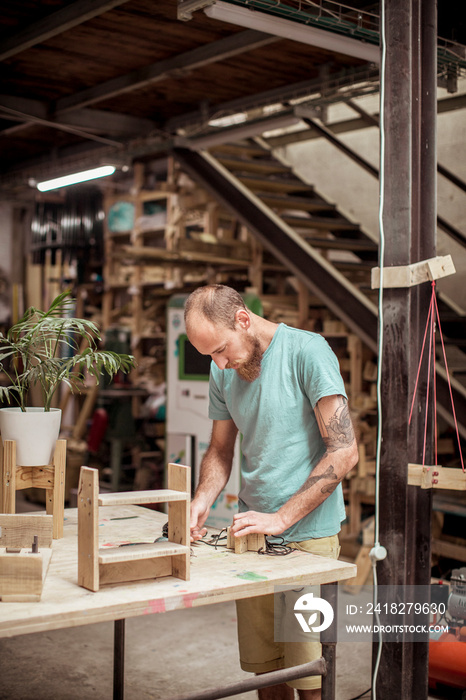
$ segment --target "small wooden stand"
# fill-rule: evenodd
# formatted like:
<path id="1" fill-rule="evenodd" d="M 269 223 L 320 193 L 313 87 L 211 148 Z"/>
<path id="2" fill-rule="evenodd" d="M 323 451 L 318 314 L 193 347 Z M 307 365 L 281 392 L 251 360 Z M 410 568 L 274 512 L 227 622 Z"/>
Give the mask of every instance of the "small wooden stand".
<path id="1" fill-rule="evenodd" d="M 65 486 L 66 452 L 66 440 L 61 439 L 57 441 L 52 463 L 44 466 L 22 466 L 16 464 L 16 442 L 12 440 L 5 440 L 0 454 L 2 458 L 0 466 L 1 479 L 0 484 L 0 504 L 1 512 L 15 514 L 16 491 L 31 487 L 46 489 L 46 513 L 53 516 L 53 539 L 59 539 L 63 536 Z"/>
<path id="2" fill-rule="evenodd" d="M 190 576 L 190 530 L 189 526 L 190 504 L 190 467 L 170 463 L 168 467 L 168 489 L 134 492 L 99 494 L 98 470 L 86 467 L 81 468 L 78 496 L 78 585 L 93 591 L 98 591 L 101 584 L 133 581 L 171 575 L 188 581 Z M 168 541 L 108 548 L 99 550 L 98 536 L 99 520 L 99 506 L 144 505 L 168 502 Z"/>

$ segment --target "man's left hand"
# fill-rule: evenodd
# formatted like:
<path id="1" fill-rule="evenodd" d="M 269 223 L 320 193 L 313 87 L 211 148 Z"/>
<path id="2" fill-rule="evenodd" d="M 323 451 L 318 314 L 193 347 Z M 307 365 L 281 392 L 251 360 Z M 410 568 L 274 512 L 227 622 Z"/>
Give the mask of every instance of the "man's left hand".
<path id="1" fill-rule="evenodd" d="M 234 514 L 233 523 L 230 531 L 233 536 L 242 536 L 254 533 L 261 533 L 267 535 L 279 535 L 287 528 L 278 512 L 270 514 L 250 511 Z"/>

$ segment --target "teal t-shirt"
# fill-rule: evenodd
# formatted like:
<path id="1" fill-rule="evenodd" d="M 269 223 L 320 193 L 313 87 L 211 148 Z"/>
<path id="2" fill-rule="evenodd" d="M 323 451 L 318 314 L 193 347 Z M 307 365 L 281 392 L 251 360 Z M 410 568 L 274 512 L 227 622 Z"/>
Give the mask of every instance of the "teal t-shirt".
<path id="1" fill-rule="evenodd" d="M 239 511 L 252 510 L 269 513 L 276 512 L 304 483 L 325 452 L 325 446 L 319 431 L 314 412 L 315 405 L 322 397 L 339 394 L 347 397 L 337 358 L 324 338 L 318 334 L 280 324 L 263 356 L 260 377 L 250 383 L 239 378 L 234 369 L 220 370 L 212 361 L 209 388 L 209 417 L 214 420 L 233 420 L 242 436 L 241 485 L 239 496 Z M 317 508 L 285 531 L 283 535 L 286 542 L 291 542 L 334 535 L 340 531 L 340 523 L 346 517 L 341 485 Z"/>

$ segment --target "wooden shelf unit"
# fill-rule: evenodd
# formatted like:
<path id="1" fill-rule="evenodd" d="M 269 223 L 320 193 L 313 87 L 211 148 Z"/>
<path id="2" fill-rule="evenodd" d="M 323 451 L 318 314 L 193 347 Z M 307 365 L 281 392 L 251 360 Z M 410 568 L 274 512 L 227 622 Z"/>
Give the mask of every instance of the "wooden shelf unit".
<path id="1" fill-rule="evenodd" d="M 191 469 L 187 466 L 172 463 L 168 465 L 168 488 L 150 491 L 99 494 L 98 470 L 87 467 L 81 468 L 78 496 L 78 585 L 96 592 L 104 584 L 134 581 L 171 575 L 188 581 L 190 576 L 190 530 L 189 526 Z M 160 541 L 99 549 L 99 506 L 147 505 L 156 503 L 168 503 L 168 541 Z"/>

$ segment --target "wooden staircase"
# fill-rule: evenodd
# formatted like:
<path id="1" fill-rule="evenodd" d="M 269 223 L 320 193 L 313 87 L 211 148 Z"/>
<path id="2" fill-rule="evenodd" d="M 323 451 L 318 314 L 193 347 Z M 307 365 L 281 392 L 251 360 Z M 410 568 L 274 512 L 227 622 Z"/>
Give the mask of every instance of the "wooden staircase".
<path id="1" fill-rule="evenodd" d="M 264 248 L 283 264 L 342 321 L 373 350 L 377 351 L 377 290 L 372 290 L 370 282 L 372 268 L 378 266 L 378 244 L 356 223 L 346 218 L 334 203 L 327 202 L 311 184 L 304 182 L 290 167 L 273 156 L 260 138 L 212 147 L 208 152 L 197 153 L 186 149 L 175 149 L 174 156 L 189 174 L 236 215 L 258 239 Z M 447 319 L 449 353 L 455 346 L 455 370 L 458 376 L 453 378 L 453 389 L 457 416 L 461 424 L 462 435 L 466 438 L 466 360 L 463 369 L 457 367 L 458 358 L 465 357 L 464 348 L 466 315 L 442 298 L 440 306 Z M 445 375 L 439 372 L 439 397 L 444 406 L 446 417 L 451 411 L 451 404 Z M 439 365 L 443 363 L 439 351 Z M 459 344 L 453 345 L 456 337 Z"/>

